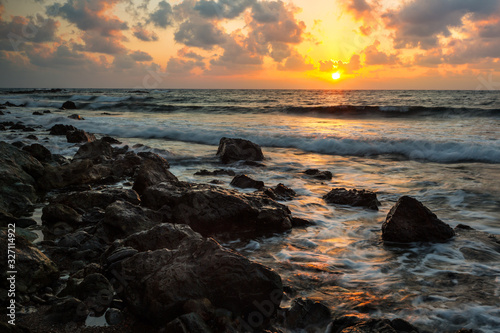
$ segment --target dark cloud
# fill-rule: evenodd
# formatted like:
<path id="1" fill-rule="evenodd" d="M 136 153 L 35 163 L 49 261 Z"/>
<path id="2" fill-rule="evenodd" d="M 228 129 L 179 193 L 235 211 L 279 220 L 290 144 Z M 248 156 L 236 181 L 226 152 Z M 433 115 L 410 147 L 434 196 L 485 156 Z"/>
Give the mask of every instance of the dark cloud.
<path id="1" fill-rule="evenodd" d="M 387 54 L 383 52 L 378 50 L 380 43 L 379 41 L 375 41 L 373 45 L 367 47 L 364 51 L 366 57 L 365 62 L 366 65 L 391 65 L 397 63 L 398 59 L 397 55 L 393 54 Z"/>
<path id="2" fill-rule="evenodd" d="M 368 12 L 372 10 L 371 6 L 365 1 L 367 0 L 350 0 L 346 5 L 348 10 L 352 12 L 357 19 L 358 17 L 358 19 L 362 17 Z"/>
<path id="3" fill-rule="evenodd" d="M 135 51 L 131 53 L 130 56 L 134 61 L 141 62 L 146 62 L 151 61 L 154 59 L 148 53 L 141 51 Z"/>
<path id="4" fill-rule="evenodd" d="M 187 74 L 197 67 L 201 69 L 205 69 L 205 64 L 201 61 L 187 60 L 171 57 L 173 58 L 170 58 L 167 64 L 167 72 L 173 74 Z"/>
<path id="5" fill-rule="evenodd" d="M 127 49 L 121 44 L 120 40 L 121 38 L 103 36 L 93 31 L 85 32 L 82 38 L 85 43 L 85 51 L 101 53 L 113 55 L 126 53 Z"/>
<path id="6" fill-rule="evenodd" d="M 63 5 L 57 3 L 47 7 L 47 12 L 49 15 L 62 17 L 74 24 L 82 31 L 97 31 L 103 36 L 112 36 L 114 32 L 128 29 L 127 23 L 122 21 L 118 18 L 106 13 L 121 0 L 69 0 Z"/>
<path id="7" fill-rule="evenodd" d="M 167 28 L 167 27 L 172 25 L 173 23 L 173 13 L 171 5 L 166 1 L 162 0 L 158 5 L 157 9 L 151 14 L 150 13 L 149 22 L 152 22 L 155 26 L 163 28 Z"/>
<path id="8" fill-rule="evenodd" d="M 226 18 L 231 19 L 235 18 L 239 16 L 248 8 L 255 4 L 257 0 L 220 0 L 216 1 L 210 0 L 201 0 L 196 3 L 194 9 L 196 10 L 203 16 L 209 18 Z"/>
<path id="9" fill-rule="evenodd" d="M 355 54 L 350 58 L 349 62 L 336 61 L 332 60 L 320 61 L 320 68 L 319 66 L 320 71 L 327 72 L 340 71 L 346 74 L 351 74 L 361 69 L 361 59 L 359 55 Z"/>
<path id="10" fill-rule="evenodd" d="M 153 31 L 149 31 L 143 28 L 142 25 L 138 24 L 133 28 L 133 35 L 138 39 L 147 42 L 154 41 L 158 41 L 158 35 Z"/>
<path id="11" fill-rule="evenodd" d="M 79 67 L 81 68 L 92 63 L 84 54 L 76 51 L 66 44 L 64 44 L 52 49 L 45 47 L 31 47 L 27 49 L 26 53 L 31 63 L 32 64 L 41 67 L 60 68 L 75 67 Z"/>
<path id="12" fill-rule="evenodd" d="M 219 58 L 211 60 L 211 65 L 218 66 L 223 66 L 227 68 L 233 68 L 250 67 L 254 68 L 263 64 L 263 60 L 262 56 L 249 51 L 248 47 L 246 47 L 244 39 L 241 35 L 234 34 L 227 41 L 223 46 L 224 52 Z"/>
<path id="13" fill-rule="evenodd" d="M 185 47 L 184 47 L 177 52 L 178 56 L 195 60 L 200 61 L 204 60 L 204 57 L 190 50 L 189 48 Z"/>
<path id="14" fill-rule="evenodd" d="M 473 20 L 486 18 L 494 13 L 498 13 L 500 6 L 499 0 L 471 0 L 449 1 L 421 0 L 415 0 L 417 1 L 407 2 L 397 10 L 392 10 L 386 13 L 382 16 L 385 20 L 387 27 L 395 30 L 394 41 L 395 48 L 413 48 L 418 47 L 424 49 L 429 49 L 437 46 L 438 35 L 450 36 L 450 27 L 461 27 L 463 24 L 463 19 L 465 15 L 469 14 Z"/>
<path id="15" fill-rule="evenodd" d="M 198 47 L 208 50 L 212 49 L 216 45 L 223 44 L 226 40 L 226 34 L 212 22 L 195 20 L 189 20 L 182 23 L 174 35 L 174 40 L 187 46 Z"/>
<path id="16" fill-rule="evenodd" d="M 12 17 L 11 21 L 7 22 L 0 20 L 0 49 L 17 51 L 23 43 L 39 43 L 52 42 L 58 40 L 56 35 L 59 25 L 59 24 L 56 20 L 46 18 L 41 15 L 37 15 L 36 18 L 30 17 L 27 18 L 19 16 Z"/>

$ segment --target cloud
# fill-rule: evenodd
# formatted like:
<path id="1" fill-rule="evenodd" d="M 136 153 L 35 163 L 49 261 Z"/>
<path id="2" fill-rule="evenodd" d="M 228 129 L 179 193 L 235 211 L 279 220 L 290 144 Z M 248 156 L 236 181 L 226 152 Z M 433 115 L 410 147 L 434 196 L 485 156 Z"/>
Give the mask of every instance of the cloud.
<path id="1" fill-rule="evenodd" d="M 387 54 L 378 50 L 379 45 L 380 47 L 380 43 L 377 39 L 373 44 L 369 46 L 363 51 L 365 54 L 365 65 L 389 65 L 396 64 L 398 60 L 397 54 Z"/>
<path id="2" fill-rule="evenodd" d="M 226 40 L 226 34 L 212 22 L 195 20 L 189 20 L 182 23 L 174 35 L 175 41 L 182 43 L 187 46 L 198 47 L 208 50 L 212 49 L 216 45 L 223 44 Z"/>
<path id="3" fill-rule="evenodd" d="M 134 61 L 141 62 L 146 62 L 151 61 L 154 59 L 148 53 L 141 51 L 135 51 L 131 53 L 130 56 Z"/>
<path id="4" fill-rule="evenodd" d="M 186 60 L 174 57 L 170 58 L 167 64 L 167 72 L 173 74 L 187 74 L 197 67 L 198 67 L 202 69 L 206 68 L 204 63 L 200 61 Z"/>
<path id="5" fill-rule="evenodd" d="M 120 42 L 121 36 L 103 36 L 98 33 L 93 31 L 83 33 L 82 39 L 85 43 L 85 51 L 101 53 L 113 55 L 126 53 L 127 49 Z"/>
<path id="6" fill-rule="evenodd" d="M 201 0 L 196 3 L 194 9 L 200 13 L 201 16 L 209 18 L 224 18 L 233 19 L 239 16 L 248 8 L 255 4 L 257 0 L 220 0 L 216 1 L 210 0 Z"/>
<path id="7" fill-rule="evenodd" d="M 59 24 L 56 20 L 46 18 L 39 14 L 35 17 L 27 17 L 16 16 L 12 17 L 11 22 L 6 22 L 0 19 L 0 49 L 9 50 L 18 50 L 23 43 L 39 43 L 52 42 L 58 40 L 56 35 L 59 25 Z"/>
<path id="8" fill-rule="evenodd" d="M 204 57 L 190 50 L 189 48 L 185 47 L 181 49 L 180 49 L 177 53 L 179 57 L 187 58 L 196 60 L 200 61 L 204 60 Z"/>
<path id="9" fill-rule="evenodd" d="M 306 58 L 294 50 L 291 55 L 287 58 L 284 64 L 278 64 L 278 70 L 285 71 L 306 71 L 313 70 L 315 66 L 311 64 L 306 62 Z"/>
<path id="10" fill-rule="evenodd" d="M 320 61 L 320 65 L 319 70 L 323 72 L 328 72 L 339 71 L 346 74 L 351 74 L 357 71 L 362 67 L 361 63 L 361 59 L 359 55 L 355 54 L 350 58 L 349 62 L 336 61 L 332 60 Z"/>
<path id="11" fill-rule="evenodd" d="M 337 63 L 331 60 L 327 60 L 325 61 L 321 61 L 319 62 L 320 66 L 319 65 L 319 70 L 323 72 L 328 72 L 333 71 L 334 67 L 336 64 Z"/>
<path id="12" fill-rule="evenodd" d="M 133 31 L 133 35 L 138 39 L 146 42 L 157 41 L 159 39 L 157 34 L 153 31 L 149 31 L 143 28 L 141 24 L 138 24 L 134 26 Z"/>
<path id="13" fill-rule="evenodd" d="M 471 0 L 449 1 L 421 0 L 416 1 L 408 2 L 396 10 L 391 10 L 382 15 L 387 28 L 394 30 L 394 44 L 395 48 L 414 48 L 429 49 L 437 46 L 439 36 L 449 37 L 451 35 L 450 28 L 463 26 L 463 18 L 468 15 L 475 20 L 489 17 L 494 13 L 498 13 L 500 6 L 499 0 Z"/>
<path id="14" fill-rule="evenodd" d="M 363 17 L 366 13 L 371 11 L 372 7 L 365 1 L 367 0 L 351 0 L 347 2 L 346 6 L 348 10 L 348 11 L 352 12 L 357 19 L 359 19 Z"/>
<path id="15" fill-rule="evenodd" d="M 77 67 L 82 68 L 94 62 L 81 53 L 76 51 L 66 44 L 62 44 L 55 48 L 51 48 L 47 46 L 30 47 L 25 51 L 31 63 L 32 64 L 40 67 L 59 68 Z"/>
<path id="16" fill-rule="evenodd" d="M 172 25 L 173 23 L 173 13 L 171 5 L 166 1 L 164 0 L 159 3 L 157 8 L 149 17 L 149 22 L 152 22 L 156 27 L 165 28 Z"/>

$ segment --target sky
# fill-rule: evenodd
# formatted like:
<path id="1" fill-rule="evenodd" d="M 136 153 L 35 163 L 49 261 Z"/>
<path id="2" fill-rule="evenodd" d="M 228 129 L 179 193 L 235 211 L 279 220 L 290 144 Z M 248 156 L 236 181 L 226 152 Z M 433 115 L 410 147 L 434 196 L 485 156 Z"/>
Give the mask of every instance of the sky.
<path id="1" fill-rule="evenodd" d="M 287 1 L 239 0 L 0 0 L 0 87 L 73 88 L 128 88 L 141 89 L 196 88 L 303 89 L 442 89 L 500 90 L 500 0 L 291 0 Z"/>

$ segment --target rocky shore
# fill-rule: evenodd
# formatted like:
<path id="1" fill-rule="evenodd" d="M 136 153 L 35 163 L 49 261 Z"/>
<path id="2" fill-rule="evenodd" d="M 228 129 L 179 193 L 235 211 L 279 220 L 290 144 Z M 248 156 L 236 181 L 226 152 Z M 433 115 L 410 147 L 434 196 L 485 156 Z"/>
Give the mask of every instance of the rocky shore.
<path id="1" fill-rule="evenodd" d="M 222 241 L 251 238 L 289 232 L 293 228 L 303 228 L 314 223 L 295 217 L 287 206 L 277 201 L 293 200 L 297 193 L 280 183 L 270 187 L 245 175 L 233 174 L 226 170 L 200 171 L 198 175 L 216 177 L 221 174 L 234 176 L 231 189 L 213 184 L 199 184 L 180 181 L 171 171 L 168 160 L 154 153 L 136 153 L 112 138 L 95 135 L 67 125 L 56 125 L 47 130 L 47 135 L 65 136 L 67 141 L 80 145 L 72 159 L 52 153 L 34 138 L 11 144 L 0 142 L 0 246 L 2 255 L 7 253 L 7 226 L 16 225 L 16 326 L 6 323 L 6 317 L 2 315 L 1 332 L 328 332 L 332 333 L 367 332 L 419 332 L 418 328 L 401 319 L 371 319 L 349 316 L 332 317 L 331 310 L 320 302 L 297 297 L 278 273 L 220 245 Z M 381 238 L 385 244 L 416 242 L 445 242 L 453 238 L 456 232 L 417 200 L 404 196 L 391 209 L 381 229 Z M 265 168 L 265 155 L 257 144 L 241 139 L 222 138 L 217 153 L 222 165 L 239 161 Z M 333 189 L 323 197 L 330 204 L 359 206 L 376 211 L 380 204 L 372 191 Z M 3 259 L 0 265 L 2 274 L 0 292 L 2 304 L 8 304 L 7 262 Z M 324 180 L 332 179 L 330 171 L 306 170 L 304 176 Z M 23 124 L 2 122 L 0 130 L 30 132 Z M 42 208 L 41 225 L 29 215 L 37 208 Z M 33 230 L 43 229 L 44 239 L 40 241 Z M 241 192 L 240 188 L 254 188 L 255 192 Z M 283 299 L 289 301 L 289 306 L 281 307 Z"/>

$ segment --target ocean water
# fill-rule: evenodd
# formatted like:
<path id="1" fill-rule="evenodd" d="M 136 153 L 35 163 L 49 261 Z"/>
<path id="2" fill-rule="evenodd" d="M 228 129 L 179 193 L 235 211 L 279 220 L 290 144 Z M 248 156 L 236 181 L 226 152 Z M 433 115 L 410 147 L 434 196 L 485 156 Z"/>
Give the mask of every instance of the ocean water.
<path id="1" fill-rule="evenodd" d="M 137 151 L 151 150 L 167 158 L 172 166 L 172 172 L 183 180 L 202 183 L 211 181 L 214 177 L 193 176 L 200 169 L 229 168 L 262 181 L 270 187 L 282 182 L 296 191 L 299 197 L 286 203 L 295 215 L 315 221 L 315 226 L 265 238 L 225 243 L 252 259 L 276 270 L 297 295 L 323 301 L 337 314 L 350 314 L 362 317 L 405 318 L 427 332 L 451 332 L 463 327 L 476 329 L 480 332 L 500 332 L 500 246 L 481 233 L 460 233 L 450 242 L 443 244 L 413 244 L 403 247 L 385 246 L 381 240 L 381 226 L 390 208 L 403 195 L 414 196 L 452 227 L 463 223 L 485 233 L 500 235 L 500 91 L 340 91 L 310 90 L 158 90 L 154 91 L 65 89 L 58 91 L 0 90 L 0 104 L 8 102 L 24 106 L 7 109 L 11 113 L 0 117 L 0 121 L 18 121 L 42 127 L 34 132 L 50 150 L 72 156 L 78 148 L 61 137 L 51 137 L 44 141 L 48 128 L 58 123 L 70 124 L 90 132 L 116 137 Z M 215 155 L 220 137 L 243 137 L 261 145 L 266 157 L 264 169 L 240 165 L 221 166 Z M 378 212 L 344 206 L 326 204 L 321 197 L 334 187 L 374 190 L 382 204 Z M 332 171 L 333 181 L 320 181 L 304 177 L 302 171 L 311 168 Z M 7 132 L 0 132 L 0 140 L 30 142 L 25 136 L 32 133 Z M 75 101 L 80 110 L 59 111 L 59 107 L 67 100 Z M 71 113 L 78 113 L 87 120 L 81 121 L 67 119 Z M 32 116 L 33 111 L 52 111 L 44 116 Z M 228 188 L 231 177 L 218 177 Z"/>

